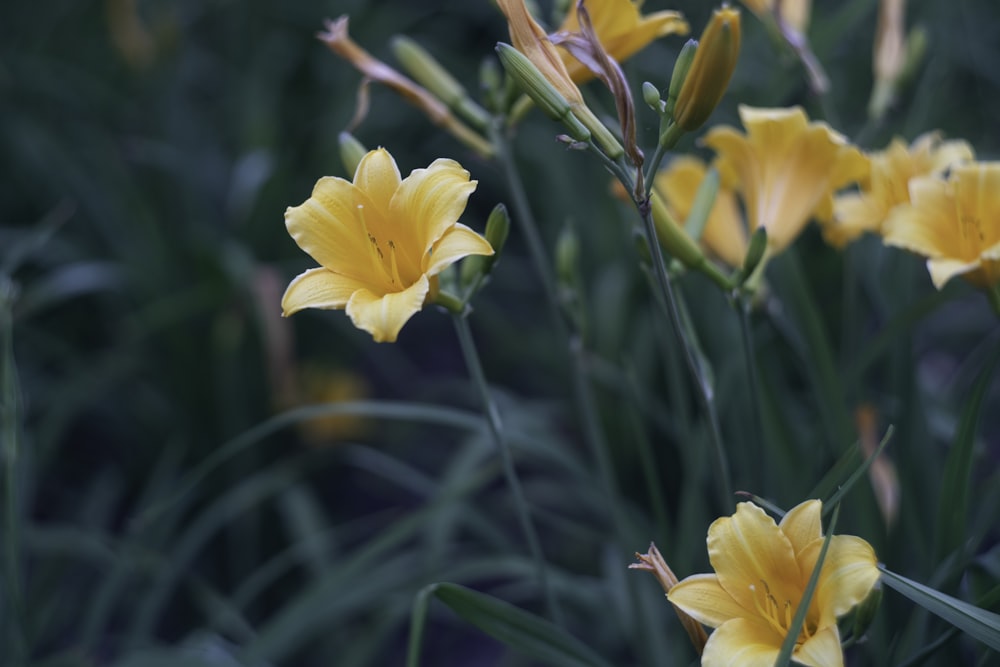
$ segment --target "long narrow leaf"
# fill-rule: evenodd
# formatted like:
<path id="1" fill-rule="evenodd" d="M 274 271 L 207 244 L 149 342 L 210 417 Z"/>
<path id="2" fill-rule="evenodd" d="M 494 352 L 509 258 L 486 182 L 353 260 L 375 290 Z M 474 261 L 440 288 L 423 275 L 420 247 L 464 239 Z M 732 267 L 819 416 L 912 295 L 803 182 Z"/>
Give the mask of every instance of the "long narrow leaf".
<path id="1" fill-rule="evenodd" d="M 445 604 L 461 618 L 518 652 L 549 665 L 560 667 L 610 667 L 610 664 L 581 642 L 547 620 L 494 597 L 452 583 L 438 583 L 425 587 L 415 600 L 407 667 L 420 667 L 419 654 L 422 646 L 427 610 L 433 597 Z"/>
<path id="2" fill-rule="evenodd" d="M 880 566 L 885 584 L 924 608 L 995 650 L 1000 651 L 1000 615 L 980 608 L 918 583 Z"/>
<path id="3" fill-rule="evenodd" d="M 984 397 L 992 382 L 1000 351 L 999 347 L 991 355 L 984 367 L 962 414 L 957 435 L 946 462 L 942 481 L 935 546 L 937 559 L 941 560 L 964 543 L 968 523 L 967 518 L 975 437 Z"/>

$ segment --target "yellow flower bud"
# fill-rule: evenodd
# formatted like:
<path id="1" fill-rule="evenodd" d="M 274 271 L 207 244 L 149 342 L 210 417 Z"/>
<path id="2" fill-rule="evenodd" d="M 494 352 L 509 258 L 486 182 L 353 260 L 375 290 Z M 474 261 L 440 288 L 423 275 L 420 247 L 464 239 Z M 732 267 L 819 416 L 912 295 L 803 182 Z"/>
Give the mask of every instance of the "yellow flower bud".
<path id="1" fill-rule="evenodd" d="M 740 44 L 740 14 L 738 10 L 725 7 L 715 11 L 711 20 L 703 33 L 691 65 L 677 99 L 673 115 L 675 123 L 682 129 L 689 132 L 697 129 L 705 122 L 717 105 L 726 89 L 738 59 Z"/>

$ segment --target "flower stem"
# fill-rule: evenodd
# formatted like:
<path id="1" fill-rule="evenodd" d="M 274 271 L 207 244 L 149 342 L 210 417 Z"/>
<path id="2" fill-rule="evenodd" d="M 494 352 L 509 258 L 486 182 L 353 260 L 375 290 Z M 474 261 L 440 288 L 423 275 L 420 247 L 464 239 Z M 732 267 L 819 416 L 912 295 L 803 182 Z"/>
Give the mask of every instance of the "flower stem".
<path id="1" fill-rule="evenodd" d="M 548 569 L 541 546 L 519 478 L 517 474 L 509 444 L 505 436 L 500 414 L 486 380 L 478 352 L 466 317 L 455 313 L 452 318 L 464 358 L 472 380 L 480 394 L 490 433 L 499 454 L 504 474 L 513 499 L 520 525 L 536 568 L 536 575 L 545 600 L 549 616 L 556 625 L 563 625 L 562 613 L 548 578 Z"/>
<path id="2" fill-rule="evenodd" d="M 748 439 L 753 444 L 751 448 L 752 458 L 758 462 L 757 481 L 759 488 L 768 488 L 766 457 L 763 445 L 765 438 L 762 416 L 762 406 L 759 393 L 759 384 L 749 315 L 750 311 L 750 302 L 746 296 L 734 299 L 733 304 L 739 313 L 742 344 L 744 353 L 751 406 L 754 422 L 753 435 Z"/>
<path id="3" fill-rule="evenodd" d="M 697 388 L 696 394 L 706 415 L 709 428 L 718 491 L 722 509 L 728 507 L 731 503 L 733 492 L 727 457 L 723 446 L 712 386 L 696 356 L 694 348 L 695 333 L 687 320 L 682 316 L 680 304 L 668 272 L 649 206 L 643 205 L 639 207 L 647 243 L 651 254 L 656 281 L 660 288 L 662 300 L 675 333 L 682 344 L 685 361 Z"/>

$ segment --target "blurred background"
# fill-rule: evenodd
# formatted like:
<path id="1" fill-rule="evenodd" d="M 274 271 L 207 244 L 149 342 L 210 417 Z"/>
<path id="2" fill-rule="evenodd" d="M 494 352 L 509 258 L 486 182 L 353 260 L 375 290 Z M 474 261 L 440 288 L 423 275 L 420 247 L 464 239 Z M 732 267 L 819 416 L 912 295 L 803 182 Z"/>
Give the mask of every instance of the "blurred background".
<path id="1" fill-rule="evenodd" d="M 340 312 L 311 311 L 281 320 L 279 300 L 289 280 L 313 264 L 284 231 L 283 210 L 306 200 L 320 175 L 345 176 L 336 141 L 354 114 L 360 75 L 315 39 L 324 19 L 349 13 L 352 37 L 377 57 L 394 63 L 388 40 L 403 33 L 424 46 L 474 92 L 482 63 L 508 34 L 500 12 L 489 2 L 48 0 L 0 8 L 0 267 L 5 465 L 3 664 L 53 665 L 403 665 L 413 596 L 429 582 L 457 581 L 543 615 L 531 568 L 448 317 L 428 307 L 405 326 L 397 345 L 375 344 Z M 708 568 L 703 536 L 713 518 L 732 511 L 712 499 L 705 430 L 680 360 L 662 353 L 671 333 L 654 306 L 629 233 L 635 213 L 609 195 L 609 177 L 595 160 L 553 142 L 561 128 L 534 112 L 518 128 L 513 147 L 548 249 L 563 232 L 579 238 L 578 275 L 564 287 L 580 312 L 589 372 L 625 513 L 625 526 L 611 514 L 582 435 L 566 341 L 553 326 L 516 223 L 489 287 L 476 298 L 471 323 L 499 401 L 566 614 L 566 629 L 616 665 L 690 664 L 695 657 L 653 578 L 623 568 L 654 539 L 680 577 Z M 771 271 L 772 300 L 751 317 L 768 441 L 757 442 L 737 316 L 722 294 L 694 274 L 681 281 L 712 369 L 736 486 L 789 508 L 808 496 L 855 437 L 858 414 L 869 419 L 861 437 L 896 426 L 888 484 L 900 503 L 895 519 L 879 509 L 871 484 L 861 483 L 847 498 L 838 531 L 863 535 L 892 569 L 975 601 L 1000 578 L 1000 386 L 987 387 L 978 433 L 967 528 L 973 546 L 961 578 L 942 575 L 933 537 L 943 467 L 977 375 L 1000 332 L 984 296 L 961 284 L 936 295 L 921 260 L 867 238 L 839 253 L 812 227 Z M 876 0 L 815 0 L 810 39 L 833 84 L 824 102 L 811 94 L 798 62 L 744 10 L 743 53 L 729 92 L 710 122 L 738 125 L 737 104 L 803 107 L 870 150 L 932 130 L 971 142 L 979 159 L 997 159 L 1000 148 L 1000 5 L 994 0 L 910 0 L 907 24 L 927 30 L 927 53 L 883 122 L 867 118 Z M 509 198 L 498 165 L 476 156 L 383 87 L 371 87 L 371 112 L 354 133 L 365 146 L 389 148 L 404 174 L 439 157 L 457 158 L 479 183 L 462 221 L 481 232 L 492 206 Z M 442 607 L 431 606 L 423 665 L 536 665 Z M 901 664 L 948 628 L 889 592 L 866 647 L 851 653 L 851 664 Z M 634 91 L 645 79 L 665 87 L 682 37 L 660 39 L 626 65 Z M 968 639 L 950 638 L 918 664 L 1000 664 Z M 680 9 L 698 34 L 714 6 L 705 2 L 648 0 L 642 10 Z M 817 336 L 828 343 L 844 394 L 830 400 L 816 356 Z M 655 142 L 657 119 L 640 102 L 641 146 Z M 592 85 L 594 106 L 612 111 L 610 96 Z M 301 407 L 352 401 L 349 411 Z M 407 414 L 402 402 L 439 406 Z M 679 150 L 704 153 L 693 136 Z"/>

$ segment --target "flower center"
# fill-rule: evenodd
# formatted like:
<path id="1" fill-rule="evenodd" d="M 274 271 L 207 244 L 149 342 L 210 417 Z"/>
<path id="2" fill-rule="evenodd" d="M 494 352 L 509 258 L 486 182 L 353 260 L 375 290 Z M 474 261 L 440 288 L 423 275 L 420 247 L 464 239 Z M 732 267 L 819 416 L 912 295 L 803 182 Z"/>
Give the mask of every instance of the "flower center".
<path id="1" fill-rule="evenodd" d="M 367 223 L 363 204 L 357 204 L 358 215 L 368 240 L 369 259 L 377 275 L 381 277 L 383 281 L 388 283 L 388 291 L 400 291 L 407 287 L 400 274 L 398 263 L 395 243 L 392 239 L 388 239 L 385 245 L 385 250 Z"/>
<path id="2" fill-rule="evenodd" d="M 766 581 L 761 579 L 761 586 L 752 585 L 750 586 L 756 611 L 760 614 L 769 625 L 773 629 L 781 636 L 787 635 L 795 613 L 797 605 L 793 605 L 790 599 L 779 601 L 772 593 Z M 808 615 L 803 624 L 796 644 L 800 645 L 812 637 L 816 630 L 815 623 L 810 623 Z"/>

